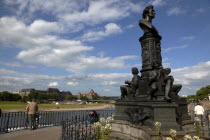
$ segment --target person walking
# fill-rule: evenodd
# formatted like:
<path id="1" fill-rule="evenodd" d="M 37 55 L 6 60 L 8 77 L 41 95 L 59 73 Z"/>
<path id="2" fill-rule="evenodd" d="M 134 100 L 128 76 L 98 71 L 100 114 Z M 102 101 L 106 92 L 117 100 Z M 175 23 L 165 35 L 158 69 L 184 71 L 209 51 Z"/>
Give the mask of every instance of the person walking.
<path id="1" fill-rule="evenodd" d="M 202 107 L 200 102 L 199 101 L 195 107 L 194 112 L 195 110 L 195 116 L 199 118 L 201 121 L 202 123 L 204 119 L 204 115 L 205 109 L 204 111 L 203 105 Z"/>
<path id="2" fill-rule="evenodd" d="M 36 118 L 38 111 L 38 105 L 35 99 L 33 99 L 32 102 L 31 102 L 27 105 L 26 110 L 29 116 L 29 121 L 30 129 L 33 130 L 36 128 Z"/>
<path id="3" fill-rule="evenodd" d="M 2 110 L 0 108 L 0 118 L 2 114 Z"/>
<path id="4" fill-rule="evenodd" d="M 193 120 L 194 122 L 195 115 L 195 111 L 194 111 L 196 104 L 196 103 L 192 101 L 188 106 L 188 113 L 190 114 L 192 122 Z"/>

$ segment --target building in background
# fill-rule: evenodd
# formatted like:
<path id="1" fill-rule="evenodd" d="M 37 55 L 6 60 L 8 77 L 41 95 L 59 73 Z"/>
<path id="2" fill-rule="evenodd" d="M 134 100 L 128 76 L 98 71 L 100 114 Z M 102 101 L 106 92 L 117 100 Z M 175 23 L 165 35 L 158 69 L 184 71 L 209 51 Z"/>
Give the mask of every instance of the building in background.
<path id="1" fill-rule="evenodd" d="M 32 91 L 37 91 L 33 88 L 28 88 L 30 89 L 23 89 L 19 91 L 19 95 L 23 97 L 25 96 L 29 96 L 27 95 Z"/>
<path id="2" fill-rule="evenodd" d="M 95 93 L 93 89 L 91 89 L 90 92 L 89 92 L 85 94 L 80 93 L 80 92 L 75 95 L 79 98 L 77 99 L 79 99 L 84 96 L 86 96 L 88 99 L 93 100 L 94 97 L 99 97 L 100 95 L 96 93 Z"/>
<path id="3" fill-rule="evenodd" d="M 11 93 L 16 94 L 18 94 L 23 97 L 26 96 L 28 96 L 30 92 L 31 93 L 32 91 L 36 91 L 40 94 L 57 94 L 59 98 L 60 99 L 64 99 L 67 97 L 65 96 L 71 95 L 73 94 L 69 91 L 62 91 L 62 92 L 58 90 L 60 89 L 56 88 L 49 88 L 46 90 L 35 90 L 34 88 L 30 88 L 28 89 L 23 89 L 16 93 L 11 92 Z"/>

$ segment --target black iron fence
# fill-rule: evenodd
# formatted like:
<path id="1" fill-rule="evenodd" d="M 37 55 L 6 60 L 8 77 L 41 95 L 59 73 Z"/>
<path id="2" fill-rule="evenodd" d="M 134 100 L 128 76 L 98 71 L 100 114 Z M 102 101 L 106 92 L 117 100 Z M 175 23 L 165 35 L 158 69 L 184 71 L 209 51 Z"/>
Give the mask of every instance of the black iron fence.
<path id="1" fill-rule="evenodd" d="M 96 140 L 97 138 L 96 133 L 94 128 L 94 124 L 91 124 L 89 120 L 88 116 L 77 116 L 70 118 L 66 120 L 62 121 L 62 131 L 61 140 Z M 114 113 L 114 111 L 112 110 L 107 110 L 109 111 L 104 111 L 98 112 L 99 116 L 99 117 L 104 118 L 111 117 Z"/>
<path id="2" fill-rule="evenodd" d="M 94 140 L 95 138 L 95 131 L 94 126 L 90 123 L 89 122 L 87 118 L 83 117 L 76 117 L 69 119 L 65 121 L 62 121 L 62 131 L 61 140 Z"/>
<path id="3" fill-rule="evenodd" d="M 77 115 L 77 118 L 87 118 L 88 112 L 91 110 L 80 110 L 78 111 L 40 111 L 38 116 L 39 120 L 39 127 L 55 126 L 59 126 L 63 120 L 68 120 L 76 117 Z M 9 113 L 2 113 L 1 117 L 0 118 L 0 132 L 7 132 L 15 130 L 24 129 L 29 127 L 28 116 L 29 115 L 25 112 L 13 112 Z M 105 118 L 109 116 L 114 113 L 114 110 L 96 110 L 100 117 L 104 117 Z"/>

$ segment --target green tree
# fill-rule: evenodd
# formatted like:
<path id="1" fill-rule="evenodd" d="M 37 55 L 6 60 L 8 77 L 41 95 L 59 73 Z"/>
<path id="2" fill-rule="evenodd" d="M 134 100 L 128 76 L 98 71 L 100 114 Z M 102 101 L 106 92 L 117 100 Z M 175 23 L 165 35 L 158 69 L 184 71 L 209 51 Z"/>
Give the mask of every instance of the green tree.
<path id="1" fill-rule="evenodd" d="M 47 95 L 49 100 L 53 100 L 57 101 L 59 99 L 59 95 L 56 93 L 52 93 Z"/>
<path id="2" fill-rule="evenodd" d="M 48 98 L 47 94 L 41 94 L 39 93 L 38 95 L 38 99 L 41 100 L 47 100 Z"/>
<path id="3" fill-rule="evenodd" d="M 80 100 L 84 101 L 88 101 L 89 99 L 88 100 L 87 96 L 82 96 L 81 95 Z"/>
<path id="4" fill-rule="evenodd" d="M 205 98 L 208 98 L 208 94 L 210 94 L 210 85 L 205 86 L 207 87 L 203 87 L 196 92 L 196 98 L 199 100 L 201 100 Z"/>
<path id="5" fill-rule="evenodd" d="M 22 99 L 22 97 L 18 94 L 13 94 L 12 97 L 13 97 L 13 101 L 18 101 Z"/>
<path id="6" fill-rule="evenodd" d="M 28 95 L 28 99 L 30 100 L 34 99 L 38 99 L 39 93 L 38 91 L 30 91 L 30 93 Z"/>
<path id="7" fill-rule="evenodd" d="M 21 96 L 17 94 L 13 94 L 9 92 L 5 91 L 1 92 L 0 93 L 0 101 L 16 101 L 21 100 Z"/>
<path id="8" fill-rule="evenodd" d="M 25 102 L 24 103 L 28 100 L 28 97 L 27 96 L 23 96 L 21 100 L 21 102 Z"/>
<path id="9" fill-rule="evenodd" d="M 72 95 L 68 95 L 68 97 L 67 95 L 65 99 L 68 100 L 77 100 L 78 98 L 77 97 Z"/>

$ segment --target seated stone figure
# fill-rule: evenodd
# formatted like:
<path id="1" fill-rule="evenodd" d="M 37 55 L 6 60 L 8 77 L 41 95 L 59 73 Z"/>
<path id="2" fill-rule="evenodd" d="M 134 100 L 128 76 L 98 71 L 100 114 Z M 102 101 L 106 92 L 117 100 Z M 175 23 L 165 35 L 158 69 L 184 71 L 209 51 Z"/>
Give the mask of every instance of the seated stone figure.
<path id="1" fill-rule="evenodd" d="M 121 94 L 121 99 L 125 99 L 127 97 L 130 99 L 134 99 L 136 92 L 136 91 L 138 87 L 138 83 L 140 79 L 140 76 L 137 74 L 139 73 L 138 68 L 134 67 L 133 66 L 132 71 L 133 77 L 131 81 L 126 80 L 125 83 L 126 84 L 128 85 L 124 85 L 120 86 Z"/>
<path id="2" fill-rule="evenodd" d="M 168 75 L 171 73 L 171 69 L 169 68 L 165 68 L 164 71 L 164 80 L 165 86 L 164 84 L 165 88 L 165 97 L 169 99 L 170 98 L 175 99 L 179 99 L 178 92 L 181 90 L 182 86 L 181 84 L 177 84 L 173 85 L 174 80 L 173 76 Z"/>
<path id="3" fill-rule="evenodd" d="M 164 94 L 165 101 L 166 100 L 171 100 L 171 97 L 170 99 L 169 95 L 172 90 L 176 90 L 176 92 L 177 92 L 179 88 L 177 86 L 179 85 L 174 85 L 173 87 L 173 83 L 174 81 L 173 76 L 169 76 L 169 75 L 171 71 L 171 69 L 169 68 L 164 68 L 166 69 L 160 68 L 162 69 L 156 69 L 149 72 L 149 84 L 151 89 L 150 90 L 148 96 L 148 100 L 151 100 L 154 96 L 155 98 L 155 93 L 156 95 L 158 91 L 160 95 L 163 94 Z"/>

